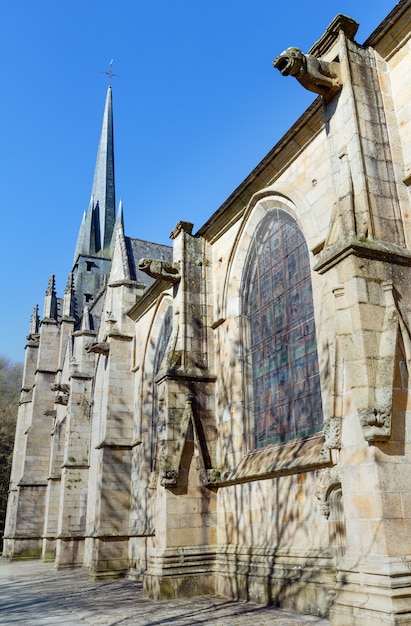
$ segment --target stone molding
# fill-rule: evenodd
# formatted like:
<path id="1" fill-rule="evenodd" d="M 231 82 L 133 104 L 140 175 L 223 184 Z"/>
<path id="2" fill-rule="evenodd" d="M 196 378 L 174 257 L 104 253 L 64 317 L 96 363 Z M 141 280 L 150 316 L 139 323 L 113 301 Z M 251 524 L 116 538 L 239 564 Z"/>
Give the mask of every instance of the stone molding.
<path id="1" fill-rule="evenodd" d="M 379 240 L 366 239 L 353 235 L 350 237 L 337 243 L 324 251 L 314 267 L 314 270 L 321 274 L 326 272 L 351 255 L 361 258 L 407 266 L 411 265 L 411 252 L 392 243 Z"/>
<path id="2" fill-rule="evenodd" d="M 335 489 L 341 488 L 341 479 L 338 467 L 334 466 L 321 469 L 317 471 L 316 482 L 316 487 L 315 494 L 319 502 L 322 515 L 327 519 L 329 518 L 331 505 L 329 497 L 331 492 Z"/>
<path id="3" fill-rule="evenodd" d="M 260 451 L 252 451 L 243 458 L 236 468 L 209 468 L 204 475 L 204 479 L 207 484 L 217 487 L 221 487 L 233 484 L 249 482 L 256 480 L 267 479 L 295 472 L 317 469 L 331 463 L 331 455 L 323 452 L 325 439 L 323 433 L 307 440 L 293 442 L 279 446 L 264 449 Z"/>

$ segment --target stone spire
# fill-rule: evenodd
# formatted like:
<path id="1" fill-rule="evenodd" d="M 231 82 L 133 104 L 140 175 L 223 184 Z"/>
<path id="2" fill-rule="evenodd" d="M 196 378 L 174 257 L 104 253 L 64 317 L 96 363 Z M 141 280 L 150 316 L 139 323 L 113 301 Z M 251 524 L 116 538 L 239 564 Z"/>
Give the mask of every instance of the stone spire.
<path id="1" fill-rule="evenodd" d="M 68 279 L 66 287 L 64 294 L 63 303 L 63 318 L 69 318 L 74 317 L 75 313 L 75 294 L 73 274 L 70 272 Z"/>
<path id="2" fill-rule="evenodd" d="M 30 321 L 30 330 L 28 338 L 29 338 L 38 334 L 39 332 L 40 320 L 38 310 L 39 308 L 37 304 L 35 304 L 33 312 Z"/>
<path id="3" fill-rule="evenodd" d="M 107 92 L 101 132 L 97 155 L 90 203 L 87 212 L 84 214 L 78 237 L 75 253 L 74 264 L 76 263 L 79 255 L 90 256 L 111 257 L 110 248 L 115 222 L 115 195 L 114 162 L 113 124 L 112 93 L 111 86 L 109 86 Z"/>
<path id="4" fill-rule="evenodd" d="M 51 275 L 49 280 L 47 289 L 45 294 L 43 318 L 57 320 L 57 300 L 55 288 L 55 276 Z"/>
<path id="5" fill-rule="evenodd" d="M 122 199 L 120 199 L 117 215 L 115 223 L 113 230 L 110 249 L 111 251 L 111 257 L 112 257 L 114 249 L 117 233 L 117 232 L 120 228 L 124 233 L 124 225 L 123 206 Z"/>

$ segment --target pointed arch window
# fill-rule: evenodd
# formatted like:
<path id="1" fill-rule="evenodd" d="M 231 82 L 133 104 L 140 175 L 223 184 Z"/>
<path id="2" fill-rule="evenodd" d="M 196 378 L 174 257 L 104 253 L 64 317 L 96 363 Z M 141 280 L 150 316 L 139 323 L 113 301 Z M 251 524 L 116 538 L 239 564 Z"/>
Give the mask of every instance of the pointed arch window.
<path id="1" fill-rule="evenodd" d="M 278 208 L 270 211 L 263 219 L 253 236 L 245 269 L 243 285 L 243 313 L 246 324 L 246 356 L 245 361 L 250 380 L 248 404 L 252 427 L 251 439 L 255 448 L 308 437 L 322 429 L 322 408 L 313 303 L 308 249 L 302 233 L 295 220 L 284 210 Z"/>
<path id="2" fill-rule="evenodd" d="M 151 445 L 151 469 L 154 470 L 155 466 L 156 458 L 158 454 L 156 447 L 158 439 L 158 430 L 164 426 L 159 421 L 159 416 L 161 412 L 159 405 L 159 398 L 158 393 L 157 378 L 164 360 L 172 331 L 172 306 L 168 306 L 159 332 L 154 354 L 153 366 L 152 389 L 152 396 L 153 400 L 152 404 Z"/>

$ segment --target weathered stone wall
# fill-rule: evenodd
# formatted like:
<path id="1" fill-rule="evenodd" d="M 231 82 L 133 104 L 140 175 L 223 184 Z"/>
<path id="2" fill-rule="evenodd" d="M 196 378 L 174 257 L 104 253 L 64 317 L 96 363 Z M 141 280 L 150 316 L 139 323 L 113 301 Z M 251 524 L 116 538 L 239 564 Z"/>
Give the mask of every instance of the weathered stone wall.
<path id="1" fill-rule="evenodd" d="M 298 79 L 306 87 L 323 94 L 196 235 L 189 222 L 179 222 L 171 234 L 174 259 L 143 259 L 138 269 L 156 280 L 148 289 L 134 280 L 126 239 L 120 226 L 105 290 L 98 293 L 92 314 L 85 308 L 81 328 L 73 332 L 73 293 L 67 289 L 61 319 L 52 281 L 47 292 L 43 324 L 34 323 L 28 346 L 4 549 L 9 557 L 41 555 L 61 567 L 85 565 L 92 576 L 129 575 L 143 580 L 146 592 L 155 599 L 210 593 L 274 603 L 318 615 L 330 613 L 333 626 L 399 625 L 409 623 L 411 612 L 411 522 L 409 487 L 411 476 L 409 365 L 411 358 L 410 146 L 409 9 L 404 2 L 364 47 L 354 43 L 356 23 L 339 15 L 308 54 Z M 251 329 L 246 319 L 246 281 L 251 247 L 264 217 L 276 208 L 294 220 L 308 248 L 324 425 L 306 438 L 255 448 L 253 414 L 249 408 L 253 375 L 247 352 Z M 92 319 L 101 318 L 98 329 L 93 329 Z"/>

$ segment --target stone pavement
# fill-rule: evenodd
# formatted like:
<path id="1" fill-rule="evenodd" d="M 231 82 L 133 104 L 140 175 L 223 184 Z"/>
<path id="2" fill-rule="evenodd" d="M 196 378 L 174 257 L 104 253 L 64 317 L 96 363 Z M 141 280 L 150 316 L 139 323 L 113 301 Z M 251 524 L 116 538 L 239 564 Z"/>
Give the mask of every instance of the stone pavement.
<path id="1" fill-rule="evenodd" d="M 165 625 L 178 626 L 206 625 L 211 626 L 329 626 L 328 620 L 312 616 L 307 616 L 250 603 L 240 603 L 217 597 L 212 597 L 156 602 L 144 598 L 141 583 L 124 579 L 101 581 L 91 581 L 82 570 L 66 570 L 57 572 L 52 564 L 46 564 L 39 561 L 10 562 L 0 559 L 0 624 L 12 625 L 23 624 L 30 626 L 83 626 L 87 624 L 94 626 L 161 626 Z"/>

